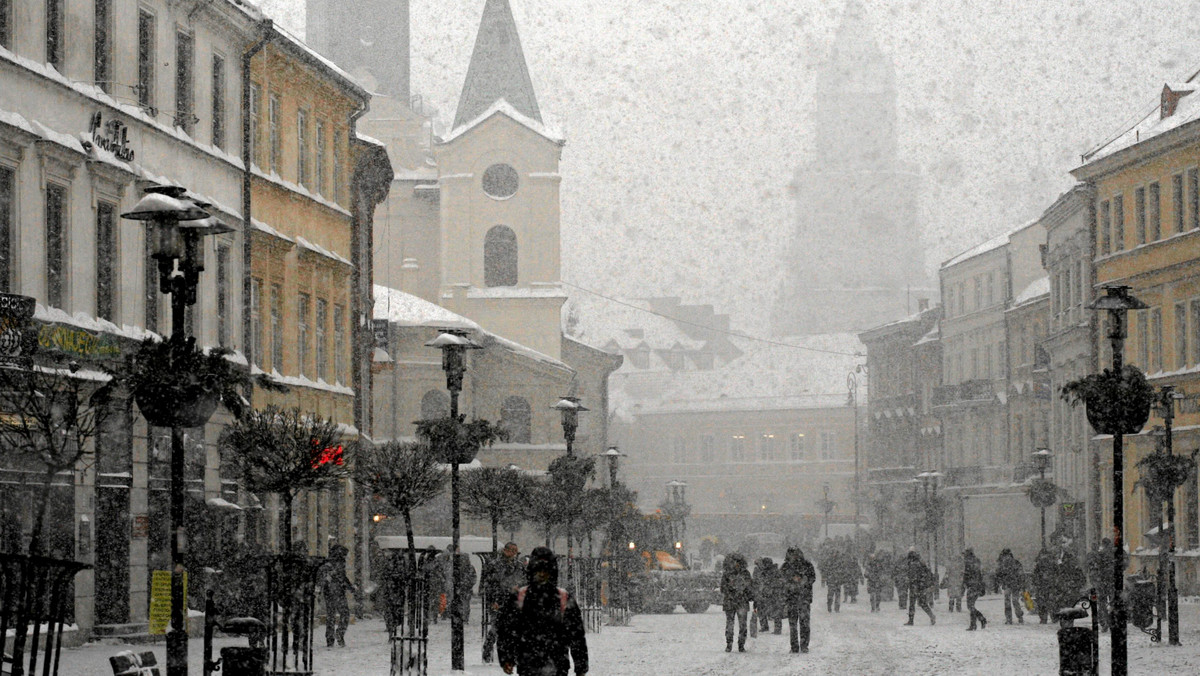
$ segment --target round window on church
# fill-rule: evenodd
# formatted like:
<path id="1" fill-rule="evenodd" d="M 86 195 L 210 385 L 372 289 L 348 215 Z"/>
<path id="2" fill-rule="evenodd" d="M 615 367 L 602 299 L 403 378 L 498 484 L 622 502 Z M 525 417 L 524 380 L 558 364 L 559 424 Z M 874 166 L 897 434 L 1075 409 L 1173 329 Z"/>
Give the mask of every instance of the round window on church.
<path id="1" fill-rule="evenodd" d="M 497 199 L 505 199 L 514 195 L 518 189 L 519 179 L 517 171 L 509 165 L 501 163 L 492 165 L 485 170 L 482 177 L 482 187 L 484 192 L 491 197 Z"/>

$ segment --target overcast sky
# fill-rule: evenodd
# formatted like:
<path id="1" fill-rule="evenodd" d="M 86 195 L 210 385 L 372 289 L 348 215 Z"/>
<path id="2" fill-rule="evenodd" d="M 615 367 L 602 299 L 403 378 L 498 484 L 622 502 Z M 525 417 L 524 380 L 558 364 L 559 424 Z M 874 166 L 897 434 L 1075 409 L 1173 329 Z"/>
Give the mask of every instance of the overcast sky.
<path id="1" fill-rule="evenodd" d="M 688 302 L 712 302 L 748 329 L 761 329 L 780 280 L 796 211 L 786 189 L 795 168 L 809 158 L 814 71 L 825 59 L 845 2 L 836 0 L 511 0 L 544 119 L 561 127 L 568 138 L 562 165 L 563 278 L 568 282 L 618 296 L 681 295 Z M 922 224 L 929 268 L 975 243 L 1033 219 L 1073 182 L 1068 173 L 1084 152 L 1155 105 L 1162 83 L 1187 79 L 1200 65 L 1199 3 L 1174 0 L 862 0 L 882 50 L 894 59 L 897 74 L 900 159 L 919 166 L 923 175 Z M 412 91 L 432 101 L 449 121 L 462 86 L 484 0 L 412 0 Z M 262 0 L 263 7 L 285 26 L 304 32 L 303 0 Z"/>

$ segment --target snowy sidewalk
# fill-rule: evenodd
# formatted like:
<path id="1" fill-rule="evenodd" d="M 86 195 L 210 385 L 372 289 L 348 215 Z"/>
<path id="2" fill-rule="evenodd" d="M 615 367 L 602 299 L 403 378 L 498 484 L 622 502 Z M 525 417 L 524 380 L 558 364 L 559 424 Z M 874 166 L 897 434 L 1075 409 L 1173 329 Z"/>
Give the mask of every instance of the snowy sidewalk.
<path id="1" fill-rule="evenodd" d="M 588 637 L 592 676 L 788 676 L 793 674 L 880 675 L 966 675 L 1057 674 L 1057 625 L 1038 625 L 1036 615 L 1027 614 L 1025 625 L 1004 626 L 1000 597 L 994 595 L 980 600 L 978 607 L 990 620 L 986 631 L 966 632 L 967 614 L 947 613 L 943 600 L 936 606 L 937 624 L 933 627 L 919 610 L 913 627 L 902 626 L 907 617 L 893 601 L 876 614 L 869 613 L 864 598 L 836 614 L 826 614 L 823 602 L 814 603 L 811 653 L 790 654 L 785 623 L 782 635 L 762 634 L 748 642 L 748 653 L 724 653 L 724 616 L 717 607 L 701 615 L 637 615 L 629 627 L 608 627 Z M 368 619 L 350 626 L 346 648 L 325 649 L 323 625 L 316 628 L 315 672 L 317 676 L 388 676 L 389 648 L 382 622 Z M 1200 674 L 1200 604 L 1180 603 L 1182 648 L 1150 643 L 1150 638 L 1131 626 L 1129 638 L 1130 674 Z M 106 676 L 111 674 L 107 659 L 127 646 L 91 644 L 62 652 L 62 676 Z M 430 628 L 430 676 L 450 675 L 448 623 L 442 622 Z M 482 664 L 480 628 L 475 623 L 466 627 L 466 673 L 478 676 L 503 674 L 496 664 Z M 201 641 L 194 637 L 190 646 L 192 676 L 200 676 Z M 1109 674 L 1109 635 L 1101 634 L 1101 674 Z M 215 646 L 246 644 L 242 639 L 219 639 Z M 161 665 L 165 660 L 162 644 L 146 648 L 156 650 Z"/>

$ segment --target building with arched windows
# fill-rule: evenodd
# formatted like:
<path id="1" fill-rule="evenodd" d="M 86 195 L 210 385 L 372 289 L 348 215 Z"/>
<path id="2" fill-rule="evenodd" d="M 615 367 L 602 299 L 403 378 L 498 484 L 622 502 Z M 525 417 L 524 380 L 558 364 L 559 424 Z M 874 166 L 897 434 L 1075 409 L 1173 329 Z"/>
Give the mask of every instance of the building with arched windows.
<path id="1" fill-rule="evenodd" d="M 483 454 L 483 464 L 517 464 L 528 469 L 542 469 L 565 450 L 559 413 L 548 408 L 564 395 L 578 396 L 592 412 L 581 416 L 575 446 L 577 454 L 597 454 L 606 448 L 607 377 L 621 362 L 621 358 L 564 336 L 562 314 L 567 295 L 561 283 L 560 161 L 565 139 L 542 117 L 508 0 L 487 0 L 453 123 L 443 129 L 414 98 L 376 97 L 361 124 L 364 132 L 386 143 L 396 173 L 388 199 L 377 208 L 374 252 L 376 344 L 384 353 L 375 364 L 375 436 L 400 439 L 412 435 L 417 416 L 433 411 L 432 391 L 446 391 L 438 351 L 422 346 L 442 326 L 466 328 L 486 349 L 471 351 L 460 411 L 505 425 L 511 439 Z M 407 81 L 407 75 L 375 73 L 381 81 Z M 387 64 L 363 64 L 379 71 Z M 407 68 L 400 60 L 389 67 Z"/>

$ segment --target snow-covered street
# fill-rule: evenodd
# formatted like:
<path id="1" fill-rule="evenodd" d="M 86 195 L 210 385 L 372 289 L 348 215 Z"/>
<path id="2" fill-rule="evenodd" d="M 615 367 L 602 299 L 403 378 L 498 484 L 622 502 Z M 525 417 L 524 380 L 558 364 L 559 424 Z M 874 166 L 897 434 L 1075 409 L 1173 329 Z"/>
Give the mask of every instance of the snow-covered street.
<path id="1" fill-rule="evenodd" d="M 704 614 L 638 615 L 629 627 L 604 627 L 600 634 L 588 637 L 593 676 L 698 676 L 726 674 L 776 676 L 795 674 L 884 675 L 1057 674 L 1057 646 L 1054 625 L 1038 626 L 1036 616 L 1027 616 L 1025 625 L 1004 626 L 999 595 L 982 598 L 978 606 L 990 620 L 986 631 L 966 632 L 966 614 L 946 613 L 944 604 L 939 604 L 934 627 L 919 612 L 913 627 L 901 626 L 907 616 L 891 602 L 878 614 L 870 614 L 864 600 L 843 607 L 840 614 L 827 614 L 820 602 L 814 604 L 811 653 L 790 654 L 786 635 L 761 634 L 748 642 L 748 653 L 724 653 L 723 615 L 717 607 Z M 1182 647 L 1174 648 L 1150 643 L 1149 637 L 1130 626 L 1130 674 L 1191 674 L 1200 671 L 1200 603 L 1180 603 Z M 347 632 L 347 648 L 317 648 L 314 659 L 317 676 L 386 676 L 389 659 L 385 630 L 378 619 L 356 622 Z M 110 674 L 107 658 L 126 646 L 92 644 L 62 653 L 62 676 Z M 449 674 L 449 625 L 443 622 L 433 627 L 430 635 L 431 675 Z M 503 674 L 498 665 L 481 663 L 479 627 L 476 623 L 467 627 L 466 644 L 467 673 L 474 674 Z M 1108 635 L 1101 634 L 1101 674 L 1108 674 Z M 192 674 L 200 674 L 200 640 L 192 639 Z M 218 639 L 216 646 L 243 644 L 234 639 Z M 162 664 L 164 657 L 162 645 L 153 646 Z M 316 639 L 323 643 L 323 626 L 317 626 Z"/>

